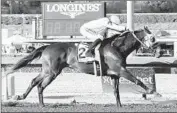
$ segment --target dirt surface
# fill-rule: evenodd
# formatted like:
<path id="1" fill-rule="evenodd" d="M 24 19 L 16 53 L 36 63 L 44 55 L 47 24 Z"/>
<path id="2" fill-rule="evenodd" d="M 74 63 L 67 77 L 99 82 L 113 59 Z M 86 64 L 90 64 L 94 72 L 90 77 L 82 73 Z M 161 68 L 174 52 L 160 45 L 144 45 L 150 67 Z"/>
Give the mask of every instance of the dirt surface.
<path id="1" fill-rule="evenodd" d="M 67 104 L 46 104 L 46 106 L 44 107 L 39 107 L 39 105 L 37 104 L 25 103 L 21 104 L 23 103 L 2 103 L 2 112 L 177 112 L 177 103 L 173 103 L 167 104 L 168 103 L 154 104 L 134 104 L 124 105 L 120 108 L 117 108 L 115 104 L 79 104 L 75 103 Z"/>

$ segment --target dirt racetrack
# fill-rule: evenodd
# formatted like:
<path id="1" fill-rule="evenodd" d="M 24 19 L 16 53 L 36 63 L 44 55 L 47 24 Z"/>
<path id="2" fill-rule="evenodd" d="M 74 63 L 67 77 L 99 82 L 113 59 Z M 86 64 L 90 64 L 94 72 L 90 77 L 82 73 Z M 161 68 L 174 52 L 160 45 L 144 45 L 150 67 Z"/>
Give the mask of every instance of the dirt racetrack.
<path id="1" fill-rule="evenodd" d="M 46 106 L 44 107 L 39 107 L 38 104 L 24 103 L 2 103 L 2 112 L 177 112 L 177 105 L 176 101 L 174 102 L 164 102 L 157 104 L 131 104 L 123 105 L 123 107 L 118 109 L 117 109 L 115 104 L 80 104 L 76 103 L 66 104 L 46 104 Z"/>

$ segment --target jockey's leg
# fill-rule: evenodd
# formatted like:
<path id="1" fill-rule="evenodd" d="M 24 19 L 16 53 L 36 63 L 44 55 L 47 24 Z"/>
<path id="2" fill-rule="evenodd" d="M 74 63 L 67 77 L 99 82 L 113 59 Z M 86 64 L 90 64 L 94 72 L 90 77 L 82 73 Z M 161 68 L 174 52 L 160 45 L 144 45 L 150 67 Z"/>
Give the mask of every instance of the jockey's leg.
<path id="1" fill-rule="evenodd" d="M 83 25 L 80 29 L 80 33 L 85 37 L 89 39 L 94 41 L 86 52 L 85 56 L 86 54 L 87 58 L 86 56 L 86 62 L 87 60 L 90 61 L 94 60 L 92 56 L 94 55 L 91 54 L 92 50 L 94 50 L 97 46 L 102 40 L 101 41 L 102 37 L 101 35 L 99 36 L 100 35 L 95 33 L 97 32 L 92 31 L 94 30 L 89 29 L 84 26 Z"/>
<path id="2" fill-rule="evenodd" d="M 98 39 L 95 40 L 89 48 L 87 52 L 87 53 L 90 52 L 96 48 L 102 41 L 99 37 Z M 97 48 L 98 50 L 99 48 L 100 47 Z"/>

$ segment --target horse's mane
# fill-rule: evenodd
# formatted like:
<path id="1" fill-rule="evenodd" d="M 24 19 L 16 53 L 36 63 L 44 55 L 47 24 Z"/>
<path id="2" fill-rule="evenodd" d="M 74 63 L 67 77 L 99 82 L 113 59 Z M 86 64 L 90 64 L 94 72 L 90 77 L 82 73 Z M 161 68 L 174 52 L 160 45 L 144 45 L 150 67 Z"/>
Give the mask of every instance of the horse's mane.
<path id="1" fill-rule="evenodd" d="M 140 30 L 135 30 L 134 33 L 138 33 L 144 31 L 144 29 L 138 29 Z"/>
<path id="2" fill-rule="evenodd" d="M 118 34 L 116 34 L 110 37 L 111 38 L 107 38 L 106 37 L 105 42 L 109 43 L 107 42 L 111 42 L 118 38 L 120 38 L 119 36 L 121 35 Z M 140 32 L 144 31 L 144 29 L 137 29 L 139 30 L 135 30 L 134 33 L 136 34 Z M 128 32 L 124 35 L 126 35 L 130 34 L 130 32 Z M 121 38 L 126 38 L 127 37 L 123 37 Z"/>

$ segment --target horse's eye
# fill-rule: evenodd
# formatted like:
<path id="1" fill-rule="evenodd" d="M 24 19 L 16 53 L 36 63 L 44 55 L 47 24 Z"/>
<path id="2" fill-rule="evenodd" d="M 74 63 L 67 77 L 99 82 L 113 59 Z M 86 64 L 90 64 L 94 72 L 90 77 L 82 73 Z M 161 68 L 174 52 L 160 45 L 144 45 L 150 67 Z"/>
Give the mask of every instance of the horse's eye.
<path id="1" fill-rule="evenodd" d="M 155 37 L 151 37 L 151 42 L 155 42 Z"/>

